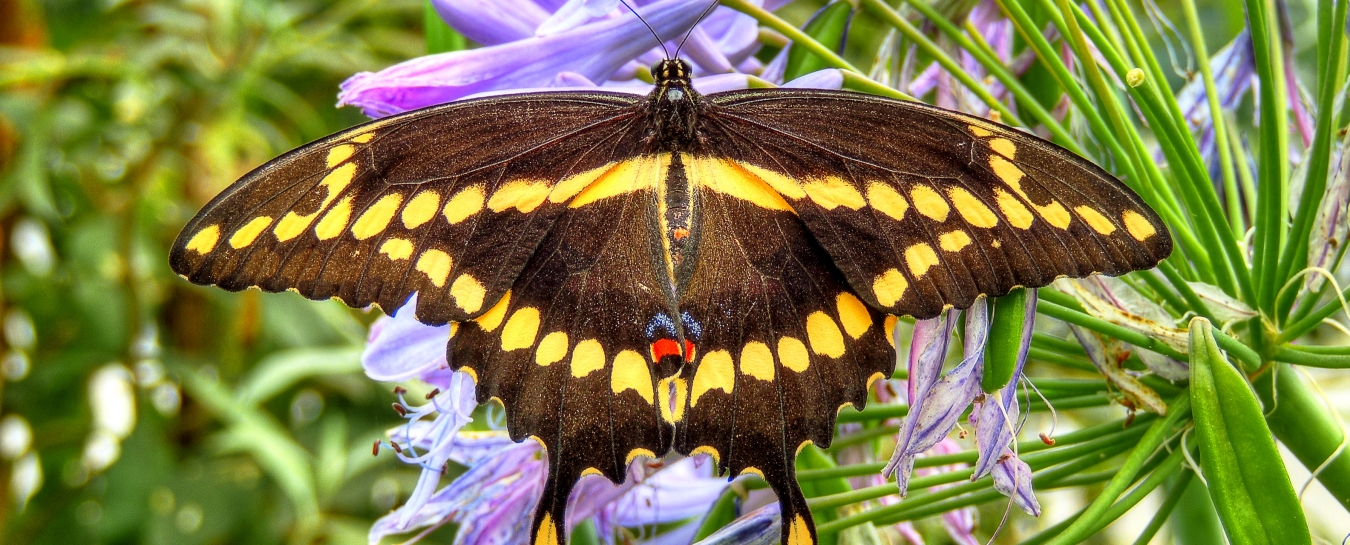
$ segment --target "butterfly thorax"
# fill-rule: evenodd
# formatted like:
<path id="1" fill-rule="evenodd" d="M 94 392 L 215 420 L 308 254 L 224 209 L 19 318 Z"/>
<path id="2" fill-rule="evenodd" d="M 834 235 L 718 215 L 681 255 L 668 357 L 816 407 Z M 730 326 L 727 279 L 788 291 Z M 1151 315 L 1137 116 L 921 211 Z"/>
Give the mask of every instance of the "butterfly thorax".
<path id="1" fill-rule="evenodd" d="M 651 70 L 656 86 L 648 97 L 646 107 L 651 114 L 646 133 L 647 144 L 657 152 L 675 152 L 690 151 L 698 146 L 696 127 L 703 98 L 693 88 L 690 77 L 691 69 L 690 64 L 678 59 L 666 59 L 654 65 Z"/>

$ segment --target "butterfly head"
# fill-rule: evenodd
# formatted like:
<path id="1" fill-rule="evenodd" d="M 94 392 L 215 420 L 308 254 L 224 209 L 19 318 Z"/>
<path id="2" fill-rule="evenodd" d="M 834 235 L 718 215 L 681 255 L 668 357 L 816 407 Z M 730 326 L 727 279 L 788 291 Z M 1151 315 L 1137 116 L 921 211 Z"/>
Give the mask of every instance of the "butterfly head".
<path id="1" fill-rule="evenodd" d="M 676 58 L 674 59 L 665 59 L 659 62 L 652 67 L 651 72 L 654 79 L 658 85 L 680 82 L 688 84 L 690 80 L 692 70 L 690 65 L 686 61 Z"/>

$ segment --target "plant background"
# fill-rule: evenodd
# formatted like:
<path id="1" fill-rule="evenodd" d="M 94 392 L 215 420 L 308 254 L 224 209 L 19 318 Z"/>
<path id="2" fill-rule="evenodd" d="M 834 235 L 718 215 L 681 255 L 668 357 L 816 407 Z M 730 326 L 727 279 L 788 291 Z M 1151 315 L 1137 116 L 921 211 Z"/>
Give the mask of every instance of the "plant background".
<path id="1" fill-rule="evenodd" d="M 389 386 L 362 376 L 359 355 L 372 314 L 288 294 L 230 293 L 191 286 L 168 271 L 165 254 L 179 228 L 208 199 L 244 172 L 289 148 L 364 120 L 357 110 L 333 108 L 338 83 L 355 72 L 381 68 L 425 53 L 423 3 L 417 0 L 146 0 L 142 1 L 0 0 L 0 313 L 3 317 L 0 378 L 0 539 L 7 543 L 364 543 L 371 522 L 405 499 L 419 473 L 389 456 L 372 457 L 370 444 L 396 423 Z M 1039 493 L 1046 512 L 1039 521 L 1017 513 L 996 542 L 1012 543 L 1079 510 L 1103 484 Z M 1350 530 L 1350 515 L 1316 482 L 1303 500 L 1316 539 L 1337 544 Z M 1154 543 L 1220 543 L 1203 490 L 1184 497 L 1178 517 L 1190 536 L 1164 531 Z M 1210 51 L 1231 40 L 1244 24 L 1241 2 L 1197 1 Z M 1315 1 L 1290 1 L 1298 70 L 1311 81 L 1315 63 Z M 1131 543 L 1166 493 L 1162 488 L 1091 543 Z M 884 23 L 863 12 L 856 21 L 845 59 L 869 67 Z M 1350 416 L 1350 379 L 1342 372 L 1312 370 L 1311 374 L 1339 413 Z M 1059 432 L 1123 417 L 1125 409 L 1112 405 L 1060 412 Z M 823 1 L 800 0 L 779 14 L 800 25 Z M 981 535 L 988 535 L 1003 514 L 1002 502 L 980 508 Z M 944 543 L 945 535 L 931 517 L 918 525 L 931 543 Z M 1157 56 L 1165 60 L 1169 49 L 1150 24 L 1144 26 Z M 1296 490 L 1309 473 L 1286 453 Z M 428 536 L 426 543 L 451 543 L 453 527 Z M 1032 363 L 1030 375 L 1051 376 L 1062 369 Z M 1318 342 L 1345 344 L 1335 331 L 1317 331 Z M 1027 430 L 1047 430 L 1048 422 L 1038 413 Z M 1162 11 L 1180 22 L 1174 5 Z M 1236 117 L 1251 118 L 1249 103 Z"/>

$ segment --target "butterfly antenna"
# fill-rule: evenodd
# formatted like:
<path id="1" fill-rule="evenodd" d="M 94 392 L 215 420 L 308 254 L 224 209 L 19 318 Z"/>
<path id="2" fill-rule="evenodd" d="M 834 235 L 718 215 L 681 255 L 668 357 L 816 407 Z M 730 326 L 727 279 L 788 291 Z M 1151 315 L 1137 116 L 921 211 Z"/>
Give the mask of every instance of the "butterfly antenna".
<path id="1" fill-rule="evenodd" d="M 694 24 L 682 39 L 678 45 L 675 54 L 677 58 L 684 44 L 697 26 L 719 5 L 719 1 L 715 0 L 708 5 L 708 6 L 699 17 Z"/>
<path id="2" fill-rule="evenodd" d="M 630 5 L 624 0 L 620 0 L 621 4 L 631 12 L 647 27 L 656 40 L 658 44 L 662 49 L 666 59 L 671 59 L 669 50 L 665 48 L 665 43 L 651 25 Z"/>

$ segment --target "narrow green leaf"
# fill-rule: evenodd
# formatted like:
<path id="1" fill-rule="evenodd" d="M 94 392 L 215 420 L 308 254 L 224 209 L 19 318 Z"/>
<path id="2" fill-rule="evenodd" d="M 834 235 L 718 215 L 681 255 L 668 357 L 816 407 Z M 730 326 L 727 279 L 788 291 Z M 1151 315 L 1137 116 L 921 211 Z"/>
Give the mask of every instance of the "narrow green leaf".
<path id="1" fill-rule="evenodd" d="M 738 506 L 740 497 L 734 487 L 730 486 L 725 489 L 705 515 L 692 541 L 696 543 L 706 538 L 733 521 L 738 517 Z"/>
<path id="2" fill-rule="evenodd" d="M 982 378 L 982 390 L 988 393 L 1002 389 L 1010 382 L 1015 370 L 1020 353 L 1028 296 L 1026 289 L 1019 288 L 995 300 L 993 316 L 986 345 L 985 369 Z"/>
<path id="3" fill-rule="evenodd" d="M 824 7 L 803 27 L 803 32 L 822 44 L 834 48 L 837 53 L 842 53 L 848 28 L 852 17 L 853 5 L 839 0 Z M 826 60 L 814 54 L 807 48 L 790 46 L 783 79 L 789 81 L 806 74 L 831 67 Z"/>
<path id="4" fill-rule="evenodd" d="M 806 482 L 799 482 L 802 492 L 807 498 L 845 493 L 854 490 L 846 478 L 840 478 L 818 479 Z M 827 470 L 837 468 L 837 464 L 821 449 L 813 445 L 806 445 L 797 455 L 796 466 L 798 470 Z M 838 515 L 834 509 L 824 508 L 820 509 L 812 509 L 812 515 L 817 524 L 831 521 L 837 519 Z M 832 545 L 838 541 L 838 535 L 820 535 L 819 540 L 822 545 Z"/>
<path id="5" fill-rule="evenodd" d="M 1264 419 L 1261 407 L 1244 377 L 1224 357 L 1214 339 L 1210 323 L 1202 317 L 1191 321 L 1191 396 L 1204 476 L 1228 537 L 1234 545 L 1289 544 L 1312 543 L 1306 521 L 1297 497 Z"/>
<path id="6" fill-rule="evenodd" d="M 427 54 L 433 54 L 456 51 L 467 49 L 468 45 L 465 37 L 454 30 L 439 16 L 431 2 L 427 1 L 424 5 L 424 26 Z"/>

